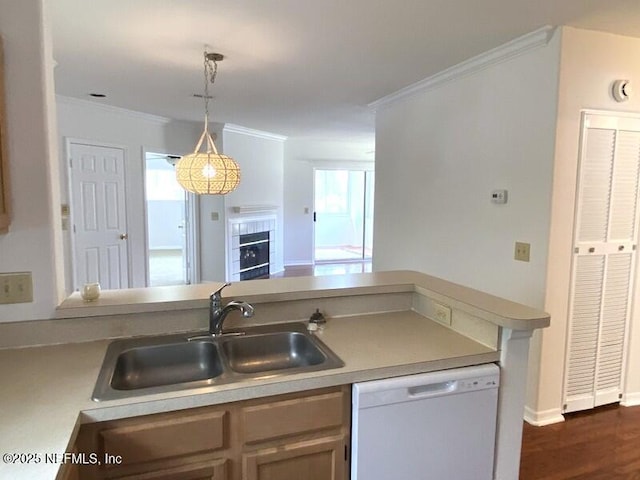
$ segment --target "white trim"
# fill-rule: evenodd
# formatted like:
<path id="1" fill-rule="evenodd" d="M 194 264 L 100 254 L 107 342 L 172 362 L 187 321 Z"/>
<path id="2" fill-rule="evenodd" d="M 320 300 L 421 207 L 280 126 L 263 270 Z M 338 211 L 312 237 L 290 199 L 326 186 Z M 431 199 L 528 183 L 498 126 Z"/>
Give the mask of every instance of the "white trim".
<path id="1" fill-rule="evenodd" d="M 365 171 L 375 171 L 375 162 L 368 160 L 320 160 L 322 159 L 314 160 L 307 160 L 315 169 L 328 170 L 342 170 Z"/>
<path id="2" fill-rule="evenodd" d="M 640 392 L 632 392 L 630 393 L 624 393 L 622 398 L 620 402 L 620 405 L 627 407 L 638 406 L 640 405 Z"/>
<path id="3" fill-rule="evenodd" d="M 238 214 L 250 214 L 266 212 L 266 213 L 277 212 L 279 207 L 276 205 L 241 205 L 239 206 L 235 206 L 231 207 L 232 212 Z"/>
<path id="4" fill-rule="evenodd" d="M 546 46 L 553 35 L 556 27 L 546 26 L 519 37 L 493 49 L 489 50 L 406 87 L 368 104 L 368 107 L 374 110 L 411 96 L 440 86 L 451 81 L 473 74 L 498 63 L 504 62 L 533 49 Z"/>
<path id="5" fill-rule="evenodd" d="M 192 230 L 193 232 L 193 236 L 191 244 L 192 246 L 192 258 L 193 262 L 191 272 L 191 279 L 194 284 L 202 283 L 201 268 L 201 219 L 201 208 L 200 206 L 201 196 L 194 194 L 192 198 L 192 201 L 189 206 L 190 210 L 189 213 L 193 220 Z"/>
<path id="6" fill-rule="evenodd" d="M 144 240 L 143 249 L 145 260 L 144 264 L 145 276 L 145 287 L 150 287 L 150 274 L 149 261 L 150 257 L 149 238 L 148 220 L 147 195 L 146 183 L 147 169 L 147 152 L 145 147 L 141 145 L 142 171 L 142 182 L 141 189 L 143 196 L 143 226 Z"/>
<path id="7" fill-rule="evenodd" d="M 123 115 L 138 119 L 144 120 L 163 125 L 169 124 L 173 120 L 167 117 L 160 116 L 132 110 L 127 109 L 110 105 L 77 98 L 64 96 L 60 95 L 56 95 L 56 102 L 59 104 L 65 104 L 71 106 L 76 106 L 101 110 L 104 112 L 109 113 Z"/>
<path id="8" fill-rule="evenodd" d="M 561 409 L 551 409 L 543 411 L 535 411 L 525 405 L 524 416 L 524 420 L 531 425 L 539 427 L 566 421 L 561 412 Z"/>
<path id="9" fill-rule="evenodd" d="M 589 109 L 580 109 L 581 113 L 587 114 L 589 115 L 621 117 L 627 118 L 640 119 L 640 112 L 620 111 L 609 110 Z"/>
<path id="10" fill-rule="evenodd" d="M 313 260 L 299 260 L 291 261 L 289 260 L 284 263 L 283 267 L 286 269 L 288 267 L 294 267 L 298 266 L 313 267 L 314 263 Z"/>
<path id="11" fill-rule="evenodd" d="M 252 129 L 238 125 L 234 124 L 225 123 L 222 129 L 223 133 L 234 133 L 256 137 L 265 139 L 278 141 L 283 142 L 287 140 L 286 136 L 264 131 Z"/>
<path id="12" fill-rule="evenodd" d="M 186 219 L 188 222 L 188 227 L 186 231 L 186 252 L 182 252 L 187 256 L 187 260 L 190 265 L 186 273 L 186 284 L 195 284 L 200 283 L 199 233 L 199 225 L 200 221 L 199 210 L 199 195 L 189 192 L 185 199 Z M 169 155 L 176 155 L 168 152 L 163 148 L 149 148 L 142 145 L 142 161 L 143 159 L 142 178 L 143 206 L 144 230 L 144 254 L 146 259 L 145 264 L 145 287 L 150 287 L 149 256 L 150 251 L 149 246 L 148 217 L 146 183 L 147 158 L 148 154 Z"/>

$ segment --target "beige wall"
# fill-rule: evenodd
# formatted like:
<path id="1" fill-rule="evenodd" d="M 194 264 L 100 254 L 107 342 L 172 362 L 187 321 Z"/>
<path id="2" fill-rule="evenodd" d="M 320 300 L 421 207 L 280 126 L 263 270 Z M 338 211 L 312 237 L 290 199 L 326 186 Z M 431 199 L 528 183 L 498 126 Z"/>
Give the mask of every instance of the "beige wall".
<path id="1" fill-rule="evenodd" d="M 549 328 L 537 333 L 532 350 L 531 363 L 539 366 L 539 370 L 531 370 L 528 397 L 528 414 L 535 422 L 546 423 L 561 419 L 563 381 L 572 244 L 572 234 L 578 163 L 581 110 L 586 109 L 596 109 L 617 112 L 640 112 L 640 89 L 625 103 L 617 103 L 610 94 L 613 81 L 617 79 L 630 79 L 634 86 L 640 85 L 640 40 L 615 35 L 564 27 L 562 31 L 559 95 L 557 120 L 553 194 L 549 248 L 545 310 L 551 314 L 552 322 Z M 640 368 L 634 367 L 640 360 L 640 333 L 637 325 L 633 325 L 629 377 L 626 389 L 630 398 L 640 396 Z M 638 295 L 636 291 L 636 305 L 640 305 Z"/>

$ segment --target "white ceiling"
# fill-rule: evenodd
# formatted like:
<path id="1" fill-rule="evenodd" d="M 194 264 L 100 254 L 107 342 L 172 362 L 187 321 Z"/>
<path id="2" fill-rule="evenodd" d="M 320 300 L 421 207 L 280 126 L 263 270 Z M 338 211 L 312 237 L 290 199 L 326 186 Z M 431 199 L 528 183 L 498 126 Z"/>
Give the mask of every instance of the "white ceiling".
<path id="1" fill-rule="evenodd" d="M 478 54 L 545 25 L 566 25 L 640 37 L 640 2 L 636 0 L 181 0 L 52 0 L 50 6 L 52 10 L 56 90 L 61 95 L 87 99 L 90 92 L 106 93 L 103 103 L 172 118 L 201 121 L 203 114 L 202 100 L 191 97 L 203 90 L 202 53 L 205 45 L 226 56 L 213 89 L 212 120 L 285 135 L 330 138 L 372 139 L 374 124 L 373 112 L 366 107 L 369 103 Z"/>

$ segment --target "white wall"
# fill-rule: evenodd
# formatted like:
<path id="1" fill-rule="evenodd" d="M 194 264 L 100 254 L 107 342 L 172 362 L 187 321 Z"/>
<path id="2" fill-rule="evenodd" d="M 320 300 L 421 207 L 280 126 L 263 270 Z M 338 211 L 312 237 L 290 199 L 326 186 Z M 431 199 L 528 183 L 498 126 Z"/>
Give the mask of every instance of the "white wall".
<path id="1" fill-rule="evenodd" d="M 0 0 L 0 29 L 4 45 L 4 67 L 7 138 L 7 148 L 10 167 L 9 176 L 11 185 L 12 219 L 9 233 L 0 236 L 0 272 L 31 271 L 33 276 L 33 303 L 0 305 L 0 321 L 12 321 L 51 318 L 55 307 L 63 297 L 62 244 L 60 229 L 59 192 L 57 177 L 57 153 L 55 145 L 55 108 L 52 72 L 51 42 L 47 12 L 41 0 Z"/>
<path id="2" fill-rule="evenodd" d="M 313 219 L 314 199 L 314 168 L 372 168 L 374 141 L 347 141 L 325 140 L 300 137 L 288 139 L 285 146 L 284 175 L 284 220 L 285 224 L 284 241 L 284 265 L 309 265 L 313 263 L 314 255 L 313 249 L 314 233 Z M 304 212 L 308 207 L 308 213 Z"/>
<path id="3" fill-rule="evenodd" d="M 376 123 L 376 166 L 374 244 L 373 257 L 375 270 L 405 268 L 418 270 L 506 298 L 536 307 L 544 306 L 547 248 L 553 160 L 559 53 L 559 36 L 556 32 L 548 44 L 456 78 L 446 83 L 389 104 L 378 111 Z M 515 241 L 531 243 L 531 261 L 526 263 L 513 260 Z M 508 189 L 508 205 L 495 205 L 489 201 L 493 189 Z"/>
<path id="4" fill-rule="evenodd" d="M 144 207 L 144 151 L 182 155 L 192 151 L 201 132 L 202 125 L 197 123 L 175 121 L 164 118 L 112 107 L 93 102 L 73 99 L 59 96 L 57 103 L 61 158 L 67 159 L 65 139 L 77 139 L 104 144 L 124 147 L 126 152 L 125 168 L 126 180 L 127 223 L 129 238 L 130 275 L 132 287 L 144 287 L 146 283 L 146 258 L 145 254 L 146 230 Z M 71 292 L 71 253 L 69 247 L 69 231 L 66 231 L 66 263 L 67 291 Z M 60 177 L 63 188 L 63 203 L 69 203 L 67 188 L 68 164 L 64 161 Z"/>
<path id="5" fill-rule="evenodd" d="M 233 126 L 225 125 L 223 130 L 224 146 L 224 153 L 234 158 L 241 168 L 241 181 L 238 188 L 224 197 L 225 213 L 226 220 L 238 215 L 232 212 L 232 207 L 252 205 L 272 205 L 277 207 L 276 257 L 270 260 L 274 263 L 271 267 L 272 273 L 283 270 L 284 234 L 283 200 L 284 164 L 284 137 Z"/>
<path id="6" fill-rule="evenodd" d="M 215 281 L 223 281 L 226 275 L 225 270 L 225 227 L 224 196 L 216 195 L 196 196 L 199 210 L 199 238 L 200 280 L 204 282 Z M 222 131 L 225 124 L 214 123 L 212 127 L 216 147 L 220 153 L 224 153 L 224 137 Z M 218 220 L 212 220 L 212 214 L 217 215 Z"/>
<path id="7" fill-rule="evenodd" d="M 528 400 L 529 413 L 538 421 L 543 422 L 558 420 L 561 410 L 570 277 L 573 223 L 581 113 L 582 108 L 624 112 L 640 112 L 640 91 L 636 91 L 626 103 L 618 103 L 611 96 L 611 85 L 615 79 L 630 79 L 634 86 L 640 85 L 640 39 L 563 27 L 562 32 L 562 44 L 555 158 L 553 200 L 545 308 L 552 316 L 551 327 L 537 333 L 532 352 L 532 359 L 536 359 L 540 369 L 531 373 Z M 640 397 L 640 334 L 638 308 L 640 304 L 640 288 L 636 286 L 634 315 L 632 321 L 629 367 L 625 398 L 630 403 L 639 403 Z"/>

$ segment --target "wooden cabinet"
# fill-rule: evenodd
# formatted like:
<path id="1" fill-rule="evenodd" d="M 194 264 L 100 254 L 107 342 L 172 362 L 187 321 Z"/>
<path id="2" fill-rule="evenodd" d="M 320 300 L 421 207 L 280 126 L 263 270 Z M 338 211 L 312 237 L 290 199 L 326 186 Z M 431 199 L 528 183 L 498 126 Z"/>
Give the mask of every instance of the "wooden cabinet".
<path id="1" fill-rule="evenodd" d="M 350 417 L 350 387 L 343 386 L 201 408 L 84 425 L 78 436 L 77 449 L 87 455 L 95 454 L 101 464 L 80 466 L 80 478 L 88 480 L 118 479 L 125 480 L 224 480 L 300 480 L 343 480 L 348 478 L 348 460 Z"/>
<path id="2" fill-rule="evenodd" d="M 59 473 L 57 477 L 61 480 L 81 480 L 80 473 L 80 469 L 77 464 L 68 463 L 63 465 L 62 465 Z"/>
<path id="3" fill-rule="evenodd" d="M 81 473 L 82 479 L 125 479 L 129 480 L 156 479 L 210 479 L 221 480 L 227 478 L 228 464 L 232 456 L 229 421 L 231 412 L 224 406 L 194 409 L 84 425 L 81 429 L 78 437 L 77 448 L 88 456 L 95 454 L 100 464 L 83 466 Z"/>
<path id="4" fill-rule="evenodd" d="M 121 480 L 216 480 L 227 479 L 227 460 L 217 460 L 208 462 L 189 464 L 138 474 L 116 477 Z"/>
<path id="5" fill-rule="evenodd" d="M 292 398 L 279 398 L 257 402 L 246 402 L 240 409 L 241 437 L 243 441 L 242 454 L 242 480 L 342 480 L 348 478 L 348 460 L 350 413 L 350 390 L 345 387 L 331 391 L 310 393 Z"/>
<path id="6" fill-rule="evenodd" d="M 281 445 L 263 449 L 243 455 L 243 480 L 343 480 L 347 478 L 347 436 L 343 434 L 332 436 L 323 436 L 319 438 L 300 442 L 286 442 Z"/>

